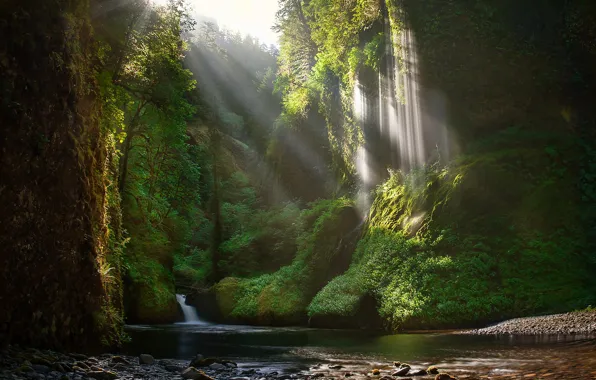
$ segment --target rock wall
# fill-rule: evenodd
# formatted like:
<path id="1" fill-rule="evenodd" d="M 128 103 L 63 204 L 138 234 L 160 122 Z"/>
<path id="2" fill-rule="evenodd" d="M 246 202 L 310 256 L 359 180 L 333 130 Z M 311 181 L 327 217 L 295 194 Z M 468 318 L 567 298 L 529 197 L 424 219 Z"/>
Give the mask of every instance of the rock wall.
<path id="1" fill-rule="evenodd" d="M 121 299 L 119 287 L 119 267 L 115 256 L 110 256 L 110 244 L 116 234 L 108 224 L 118 225 L 119 214 L 116 206 L 109 206 L 110 199 L 106 189 L 110 178 L 111 156 L 97 121 L 100 113 L 96 84 L 91 66 L 92 50 L 92 33 L 88 20 L 88 0 L 34 0 L 10 1 L 0 4 L 0 70 L 2 77 L 0 89 L 0 306 L 0 344 L 14 343 L 63 349 L 85 349 L 118 342 L 121 328 Z"/>

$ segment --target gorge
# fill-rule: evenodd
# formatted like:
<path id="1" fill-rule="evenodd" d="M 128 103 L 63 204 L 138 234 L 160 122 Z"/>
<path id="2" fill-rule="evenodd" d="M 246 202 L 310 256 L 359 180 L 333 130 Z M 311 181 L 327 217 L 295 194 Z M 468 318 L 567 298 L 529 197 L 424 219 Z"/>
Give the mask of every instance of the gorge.
<path id="1" fill-rule="evenodd" d="M 0 5 L 0 248 L 0 362 L 9 369 L 0 378 L 66 377 L 75 380 L 94 375 L 107 378 L 168 377 L 166 366 L 186 367 L 197 354 L 218 358 L 208 376 L 261 378 L 242 372 L 271 364 L 268 377 L 316 377 L 392 376 L 392 360 L 406 361 L 422 370 L 435 363 L 459 376 L 550 374 L 590 379 L 591 372 L 569 373 L 560 360 L 593 363 L 590 353 L 596 331 L 596 226 L 596 115 L 592 107 L 596 94 L 596 5 L 584 0 L 522 2 L 479 0 L 280 0 L 269 9 L 277 44 L 223 26 L 226 14 L 244 22 L 246 9 L 228 2 L 119 0 L 7 0 Z M 119 358 L 92 356 L 83 368 L 50 376 L 33 368 L 76 360 L 36 349 L 125 355 L 121 374 L 109 375 Z M 158 368 L 132 364 L 140 353 L 156 355 Z M 462 357 L 480 355 L 489 353 L 468 372 Z M 541 317 L 470 331 L 519 317 Z M 536 366 L 542 354 L 557 365 Z M 506 363 L 493 363 L 503 351 Z M 204 16 L 220 12 L 220 20 Z M 236 360 L 242 369 L 225 364 Z"/>

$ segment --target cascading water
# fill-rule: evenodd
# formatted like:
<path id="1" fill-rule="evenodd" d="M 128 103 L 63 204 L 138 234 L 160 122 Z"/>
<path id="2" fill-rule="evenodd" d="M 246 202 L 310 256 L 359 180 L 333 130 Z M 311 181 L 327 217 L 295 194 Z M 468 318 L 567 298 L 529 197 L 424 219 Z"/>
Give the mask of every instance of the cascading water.
<path id="1" fill-rule="evenodd" d="M 185 304 L 185 296 L 180 294 L 176 294 L 176 298 L 183 312 L 185 319 L 184 323 L 189 324 L 209 324 L 199 318 L 195 308 Z"/>

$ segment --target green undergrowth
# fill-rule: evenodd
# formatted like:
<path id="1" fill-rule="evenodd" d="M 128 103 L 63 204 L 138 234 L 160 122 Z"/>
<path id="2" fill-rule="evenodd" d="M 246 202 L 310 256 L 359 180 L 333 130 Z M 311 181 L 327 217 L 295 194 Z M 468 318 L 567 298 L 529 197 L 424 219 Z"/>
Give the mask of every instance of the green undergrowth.
<path id="1" fill-rule="evenodd" d="M 345 198 L 331 200 L 321 200 L 311 204 L 309 208 L 301 212 L 299 220 L 294 226 L 299 229 L 296 240 L 297 250 L 294 260 L 289 264 L 272 273 L 250 278 L 227 277 L 214 286 L 217 301 L 224 318 L 231 321 L 243 321 L 261 324 L 292 324 L 299 323 L 305 319 L 307 307 L 311 299 L 327 280 L 331 264 L 343 253 L 338 247 L 343 236 L 353 228 L 354 220 L 345 216 L 353 213 L 353 203 Z"/>
<path id="2" fill-rule="evenodd" d="M 480 325 L 510 317 L 574 310 L 593 303 L 595 284 L 590 273 L 593 267 L 589 265 L 592 255 L 581 221 L 585 210 L 578 206 L 583 189 L 578 188 L 575 165 L 582 157 L 573 141 L 556 141 L 556 137 L 534 135 L 538 148 L 529 148 L 525 145 L 493 144 L 488 153 L 465 156 L 445 168 L 435 165 L 407 175 L 396 173 L 378 188 L 365 233 L 358 245 L 350 269 L 327 284 L 314 298 L 308 307 L 309 317 L 325 315 L 354 316 L 364 296 L 368 294 L 376 297 L 379 313 L 387 329 L 460 327 Z"/>

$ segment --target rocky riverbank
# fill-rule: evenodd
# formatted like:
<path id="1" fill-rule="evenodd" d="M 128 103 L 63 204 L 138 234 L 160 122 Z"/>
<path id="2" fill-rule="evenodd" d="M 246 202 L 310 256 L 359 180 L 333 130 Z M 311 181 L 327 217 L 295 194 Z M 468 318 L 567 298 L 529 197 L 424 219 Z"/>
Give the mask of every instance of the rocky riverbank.
<path id="1" fill-rule="evenodd" d="M 333 378 L 350 378 L 357 379 L 376 378 L 380 380 L 403 379 L 413 376 L 422 380 L 449 380 L 457 378 L 442 372 L 436 367 L 419 368 L 403 363 L 395 362 L 369 368 L 355 367 L 348 364 L 333 364 L 325 363 L 317 364 L 307 369 L 295 368 L 286 368 L 282 371 L 271 368 L 262 368 L 246 367 L 228 360 L 212 358 L 204 358 L 201 354 L 189 361 L 168 359 L 158 360 L 147 354 L 136 357 L 107 354 L 96 356 L 88 356 L 80 354 L 66 354 L 50 351 L 10 347 L 0 354 L 0 380 L 123 380 L 157 379 L 183 380 L 187 379 L 196 380 L 299 380 Z"/>
<path id="2" fill-rule="evenodd" d="M 12 347 L 0 352 L 0 380 L 188 380 L 362 380 L 439 380 L 522 379 L 596 379 L 596 340 L 585 340 L 564 349 L 557 348 L 540 350 L 531 355 L 522 355 L 518 352 L 504 352 L 498 357 L 481 358 L 477 357 L 461 358 L 454 362 L 443 362 L 431 367 L 426 363 L 375 363 L 323 361 L 304 367 L 286 367 L 282 369 L 272 363 L 235 363 L 225 359 L 208 358 L 198 355 L 190 360 L 156 359 L 149 355 L 130 356 L 107 354 L 96 356 L 88 356 L 80 354 L 65 354 L 49 351 Z"/>
<path id="3" fill-rule="evenodd" d="M 463 333 L 469 334 L 486 335 L 528 335 L 557 334 L 567 334 L 592 335 L 596 336 L 596 310 L 590 310 L 543 316 L 519 318 L 504 321 L 495 325 L 484 328 L 465 331 Z"/>

